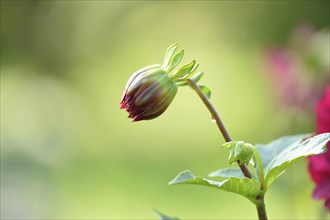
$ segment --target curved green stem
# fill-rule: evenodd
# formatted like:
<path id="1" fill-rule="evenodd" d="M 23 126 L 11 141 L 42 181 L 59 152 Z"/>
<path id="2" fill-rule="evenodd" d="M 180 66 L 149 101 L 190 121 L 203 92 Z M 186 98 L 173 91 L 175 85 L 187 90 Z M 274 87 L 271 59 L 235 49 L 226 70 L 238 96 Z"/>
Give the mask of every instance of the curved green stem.
<path id="1" fill-rule="evenodd" d="M 264 192 L 265 188 L 266 188 L 265 183 L 264 176 L 264 172 L 262 163 L 261 158 L 256 148 L 254 148 L 254 153 L 258 168 L 259 172 L 259 178 L 261 186 L 261 192 Z"/>
<path id="2" fill-rule="evenodd" d="M 189 79 L 187 79 L 188 84 L 190 85 L 199 96 L 203 102 L 210 112 L 216 123 L 226 142 L 228 142 L 232 141 L 232 140 L 222 121 L 220 117 L 206 95 L 204 94 L 200 88 L 193 80 Z M 238 160 L 238 164 L 240 168 L 244 175 L 245 176 L 249 178 L 252 178 L 252 176 L 246 165 L 244 164 L 241 165 Z"/>
<path id="3" fill-rule="evenodd" d="M 218 127 L 222 134 L 227 143 L 228 142 L 232 141 L 232 140 L 222 121 L 219 116 L 215 109 L 211 103 L 208 98 L 202 91 L 198 85 L 192 80 L 187 78 L 187 82 L 194 90 L 199 96 L 203 102 L 210 112 L 212 116 L 216 122 Z M 258 202 L 256 204 L 258 215 L 259 220 L 265 220 L 269 219 L 267 217 L 264 200 L 264 178 L 263 169 L 260 156 L 257 151 L 255 154 L 256 156 L 257 163 L 260 164 L 259 169 L 261 186 L 261 190 L 260 194 L 256 198 Z M 239 161 L 237 161 L 239 166 L 245 177 L 249 178 L 253 178 L 249 170 L 245 164 L 241 165 L 240 165 Z"/>
<path id="4" fill-rule="evenodd" d="M 267 217 L 264 200 L 264 196 L 266 189 L 265 181 L 264 176 L 264 171 L 261 158 L 256 148 L 254 148 L 254 154 L 258 168 L 259 174 L 259 179 L 261 187 L 261 189 L 259 195 L 257 196 L 257 200 L 260 202 L 256 205 L 257 207 L 258 216 L 259 220 L 265 220 L 269 219 Z"/>

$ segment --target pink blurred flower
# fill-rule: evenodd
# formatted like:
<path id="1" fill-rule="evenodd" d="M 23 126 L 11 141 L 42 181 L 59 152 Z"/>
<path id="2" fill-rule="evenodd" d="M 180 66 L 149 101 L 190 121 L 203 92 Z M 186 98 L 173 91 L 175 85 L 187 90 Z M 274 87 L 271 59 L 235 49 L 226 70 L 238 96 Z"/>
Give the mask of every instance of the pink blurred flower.
<path id="1" fill-rule="evenodd" d="M 325 206 L 330 212 L 330 141 L 327 145 L 327 152 L 324 154 L 309 157 L 309 172 L 312 179 L 316 185 L 314 189 L 313 196 L 314 199 L 325 200 Z M 330 132 L 330 84 L 324 91 L 323 97 L 319 101 L 316 106 L 316 127 L 317 133 L 321 133 Z"/>
<path id="2" fill-rule="evenodd" d="M 313 107 L 317 101 L 323 87 L 328 79 L 330 65 L 329 62 L 329 54 L 328 50 L 329 46 L 329 38 L 330 34 L 329 30 L 316 30 L 312 25 L 300 25 L 292 33 L 287 44 L 280 46 L 273 46 L 266 49 L 265 54 L 265 58 L 267 70 L 266 71 L 274 94 L 281 106 L 311 113 L 313 111 Z"/>
<path id="3" fill-rule="evenodd" d="M 301 106 L 305 104 L 309 105 L 310 100 L 309 93 L 310 89 L 310 85 L 308 85 L 308 81 L 304 81 L 304 77 L 303 72 L 296 57 L 289 49 L 285 48 L 270 48 L 266 53 L 266 59 L 270 74 L 269 77 L 277 97 L 281 104 L 285 106 Z"/>

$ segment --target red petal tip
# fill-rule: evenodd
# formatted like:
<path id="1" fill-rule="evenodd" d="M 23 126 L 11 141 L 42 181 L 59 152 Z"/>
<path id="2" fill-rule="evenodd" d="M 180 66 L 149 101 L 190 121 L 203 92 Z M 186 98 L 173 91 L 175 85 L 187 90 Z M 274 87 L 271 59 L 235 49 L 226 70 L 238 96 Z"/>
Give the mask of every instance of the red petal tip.
<path id="1" fill-rule="evenodd" d="M 126 107 L 127 106 L 123 103 L 120 103 L 120 109 L 125 109 Z"/>

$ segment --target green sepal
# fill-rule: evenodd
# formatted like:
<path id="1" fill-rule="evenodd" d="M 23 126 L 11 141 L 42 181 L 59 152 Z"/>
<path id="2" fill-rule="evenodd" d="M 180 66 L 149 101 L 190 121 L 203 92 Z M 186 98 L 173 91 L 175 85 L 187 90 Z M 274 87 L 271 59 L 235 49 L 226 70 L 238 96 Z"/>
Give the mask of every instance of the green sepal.
<path id="1" fill-rule="evenodd" d="M 205 72 L 199 72 L 195 73 L 193 75 L 189 76 L 188 75 L 189 79 L 190 79 L 196 83 L 203 77 L 204 73 Z"/>
<path id="2" fill-rule="evenodd" d="M 226 143 L 221 146 L 223 148 L 229 148 L 230 150 L 229 157 L 228 159 L 230 164 L 234 163 L 235 162 L 239 162 L 240 165 L 246 164 L 247 165 L 250 163 L 253 158 L 254 152 L 254 148 L 252 144 L 246 143 L 242 141 L 232 141 Z"/>
<path id="3" fill-rule="evenodd" d="M 196 73 L 190 74 L 187 76 L 183 78 L 185 79 L 179 79 L 175 80 L 175 84 L 178 86 L 186 86 L 190 84 L 186 81 L 189 79 L 196 83 L 201 79 L 204 74 L 204 72 L 198 72 Z"/>
<path id="4" fill-rule="evenodd" d="M 196 65 L 196 61 L 194 59 L 192 62 L 188 64 L 183 66 L 172 74 L 169 76 L 173 79 L 183 78 L 189 74 L 194 70 Z M 198 64 L 197 65 L 198 67 Z"/>
<path id="5" fill-rule="evenodd" d="M 164 61 L 162 67 L 164 69 L 166 69 L 169 65 L 172 58 L 176 49 L 179 47 L 178 43 L 175 43 L 171 45 L 167 48 Z"/>
<path id="6" fill-rule="evenodd" d="M 211 90 L 207 87 L 203 85 L 199 85 L 199 86 L 201 90 L 208 98 L 209 100 L 211 96 Z"/>
<path id="7" fill-rule="evenodd" d="M 171 72 L 181 61 L 184 55 L 184 50 L 182 50 L 176 54 L 175 55 L 171 57 L 169 64 L 165 67 L 165 71 L 167 71 L 167 73 Z"/>

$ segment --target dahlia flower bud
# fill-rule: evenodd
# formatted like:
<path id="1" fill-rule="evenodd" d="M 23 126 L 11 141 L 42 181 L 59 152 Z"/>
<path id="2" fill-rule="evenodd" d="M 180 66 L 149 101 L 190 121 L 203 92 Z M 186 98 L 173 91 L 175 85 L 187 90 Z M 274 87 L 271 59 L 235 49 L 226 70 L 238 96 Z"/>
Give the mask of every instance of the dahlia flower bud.
<path id="1" fill-rule="evenodd" d="M 152 119 L 157 117 L 163 113 L 168 107 L 174 98 L 177 91 L 177 87 L 173 81 L 166 73 L 164 69 L 162 69 L 160 65 L 154 65 L 143 68 L 132 75 L 127 84 L 121 102 L 121 109 L 125 108 L 129 114 L 129 118 L 133 118 L 133 121 L 146 120 Z"/>
<path id="2" fill-rule="evenodd" d="M 184 83 L 188 78 L 197 81 L 204 75 L 200 72 L 195 74 L 198 64 L 194 61 L 171 73 L 174 68 L 179 64 L 183 57 L 184 51 L 182 50 L 175 54 L 175 51 L 179 44 L 172 44 L 167 50 L 164 63 L 161 65 L 157 64 L 144 67 L 133 74 L 128 81 L 120 103 L 121 109 L 125 109 L 129 113 L 128 117 L 133 119 L 133 121 L 148 120 L 158 117 L 169 107 L 177 92 L 178 86 L 187 85 Z"/>

